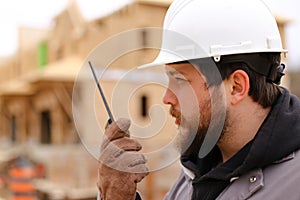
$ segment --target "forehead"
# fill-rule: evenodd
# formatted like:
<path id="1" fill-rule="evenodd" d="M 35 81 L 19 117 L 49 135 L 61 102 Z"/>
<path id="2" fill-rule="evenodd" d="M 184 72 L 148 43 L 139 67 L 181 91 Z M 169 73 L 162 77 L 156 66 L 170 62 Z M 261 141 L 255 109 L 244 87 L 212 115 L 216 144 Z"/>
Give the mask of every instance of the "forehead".
<path id="1" fill-rule="evenodd" d="M 197 75 L 201 74 L 200 73 L 196 65 L 193 65 L 189 63 L 179 63 L 177 64 L 167 64 L 165 69 L 167 74 L 170 75 L 179 74 L 177 73 L 187 76 L 199 74 Z"/>

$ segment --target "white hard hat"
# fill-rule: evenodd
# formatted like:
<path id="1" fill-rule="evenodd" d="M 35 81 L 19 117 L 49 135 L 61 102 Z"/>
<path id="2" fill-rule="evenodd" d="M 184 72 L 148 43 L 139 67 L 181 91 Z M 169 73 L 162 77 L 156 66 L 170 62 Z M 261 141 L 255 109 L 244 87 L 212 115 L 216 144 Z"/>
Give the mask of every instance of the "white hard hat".
<path id="1" fill-rule="evenodd" d="M 141 66 L 144 67 L 177 62 L 187 60 L 208 57 L 213 57 L 216 62 L 220 61 L 222 55 L 226 55 L 252 53 L 265 52 L 287 52 L 287 50 L 283 49 L 280 34 L 274 17 L 266 5 L 260 0 L 175 0 L 171 5 L 167 12 L 164 23 L 162 44 L 159 55 L 154 62 Z"/>

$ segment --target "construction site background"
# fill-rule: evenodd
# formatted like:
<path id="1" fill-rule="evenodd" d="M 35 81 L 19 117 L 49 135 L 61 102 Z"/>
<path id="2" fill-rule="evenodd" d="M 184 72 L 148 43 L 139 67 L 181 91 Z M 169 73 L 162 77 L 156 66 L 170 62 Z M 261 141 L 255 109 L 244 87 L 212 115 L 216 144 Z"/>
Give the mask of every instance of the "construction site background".
<path id="1" fill-rule="evenodd" d="M 96 46 L 110 37 L 124 31 L 136 28 L 157 27 L 162 27 L 164 16 L 172 0 L 137 0 L 106 16 L 87 21 L 82 16 L 76 2 L 72 1 L 66 9 L 53 19 L 55 26 L 50 30 L 42 30 L 24 27 L 19 28 L 19 48 L 16 54 L 0 61 L 0 199 L 17 199 L 19 194 L 27 194 L 32 199 L 87 199 L 96 199 L 97 191 L 96 183 L 97 179 L 97 159 L 86 148 L 81 142 L 73 117 L 72 104 L 73 87 L 77 76 L 87 56 Z M 175 161 L 165 168 L 151 173 L 139 186 L 143 198 L 149 200 L 162 199 L 171 185 L 177 178 L 179 170 L 179 162 Z M 145 106 L 145 102 L 160 102 L 164 88 L 150 87 L 141 90 L 133 99 L 134 103 L 130 109 L 135 119 L 143 124 L 149 123 L 149 117 L 144 116 L 145 111 L 140 109 L 149 109 L 150 105 Z M 134 52 L 119 58 L 110 66 L 109 70 L 130 70 L 135 67 L 153 60 L 159 51 L 150 49 Z M 176 129 L 171 119 L 167 119 L 165 127 L 160 135 L 153 140 L 144 143 L 145 150 L 160 148 L 160 145 L 169 140 L 172 135 L 176 133 Z M 21 160 L 29 165 L 19 166 L 18 170 L 24 173 L 23 185 L 18 184 L 17 178 L 9 174 L 9 170 L 13 169 Z M 153 37 L 141 30 L 141 35 L 135 40 L 143 45 L 151 40 L 160 41 L 160 36 Z M 109 97 L 117 80 L 104 80 L 103 86 Z M 283 18 L 277 17 L 277 21 L 284 41 L 284 28 L 288 21 Z M 300 95 L 299 88 L 294 84 L 290 84 L 290 74 L 284 80 L 284 84 Z M 106 123 L 107 117 L 106 113 L 100 112 L 99 117 L 102 124 Z M 88 139 L 99 145 L 99 140 L 93 135 Z M 86 113 L 86 129 L 89 130 L 89 113 Z M 163 152 L 160 159 L 164 159 L 168 156 L 168 152 Z M 29 175 L 26 167 L 32 168 L 34 172 Z M 111 53 L 118 49 L 110 49 Z M 105 109 L 100 106 L 98 110 Z M 31 186 L 35 187 L 33 192 Z"/>

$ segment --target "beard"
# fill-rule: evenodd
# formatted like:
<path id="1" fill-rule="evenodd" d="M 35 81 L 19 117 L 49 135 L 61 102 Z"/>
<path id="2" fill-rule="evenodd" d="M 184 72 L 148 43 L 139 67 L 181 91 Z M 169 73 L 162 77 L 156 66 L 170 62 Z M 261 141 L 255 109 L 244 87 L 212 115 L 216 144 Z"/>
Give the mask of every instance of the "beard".
<path id="1" fill-rule="evenodd" d="M 208 148 L 212 149 L 217 143 L 225 135 L 230 125 L 229 118 L 229 112 L 224 106 L 224 101 L 220 98 L 220 94 L 214 92 L 210 95 L 214 95 L 217 101 L 213 102 L 214 105 L 213 112 L 210 99 L 203 100 L 202 107 L 200 104 L 198 109 L 190 109 L 188 113 L 184 112 L 182 113 L 171 106 L 170 110 L 170 114 L 175 117 L 177 122 L 179 122 L 178 133 L 175 139 L 175 147 L 180 154 L 187 157 L 194 158 L 200 155 L 200 151 L 205 139 L 212 140 L 210 141 L 206 141 L 206 145 L 211 146 Z"/>
<path id="2" fill-rule="evenodd" d="M 182 115 L 180 111 L 178 111 L 172 107 L 171 106 L 170 111 L 171 115 L 177 119 L 180 123 L 179 127 L 178 128 L 178 132 L 175 138 L 175 147 L 179 153 L 183 156 L 193 156 L 198 155 L 201 146 L 207 132 L 209 123 L 203 121 L 200 123 L 198 119 L 195 117 L 187 117 Z"/>

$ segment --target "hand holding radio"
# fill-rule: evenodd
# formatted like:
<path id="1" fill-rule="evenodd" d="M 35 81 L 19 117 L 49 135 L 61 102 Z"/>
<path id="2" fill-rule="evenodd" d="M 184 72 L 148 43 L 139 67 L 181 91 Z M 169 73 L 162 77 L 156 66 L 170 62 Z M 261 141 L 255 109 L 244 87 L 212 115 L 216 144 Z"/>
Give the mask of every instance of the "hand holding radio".
<path id="1" fill-rule="evenodd" d="M 130 120 L 122 118 L 109 125 L 105 132 L 105 138 L 102 143 L 100 149 L 100 159 L 98 171 L 99 176 L 98 181 L 98 186 L 100 194 L 102 200 L 134 200 L 136 197 L 136 193 L 137 183 L 141 181 L 148 174 L 148 170 L 146 166 L 146 160 L 143 154 L 139 153 L 142 147 L 137 141 L 131 138 L 128 131 L 130 124 Z"/>
<path id="2" fill-rule="evenodd" d="M 144 177 L 148 175 L 148 170 L 145 157 L 139 151 L 143 148 L 137 140 L 130 138 L 129 129 L 131 120 L 123 118 L 115 121 L 97 77 L 91 62 L 89 60 L 89 64 L 107 112 L 109 116 L 109 118 L 102 143 L 100 147 L 100 154 L 98 172 L 98 180 L 97 185 L 100 192 L 101 200 L 136 200 L 136 195 L 137 183 L 141 181 Z"/>

